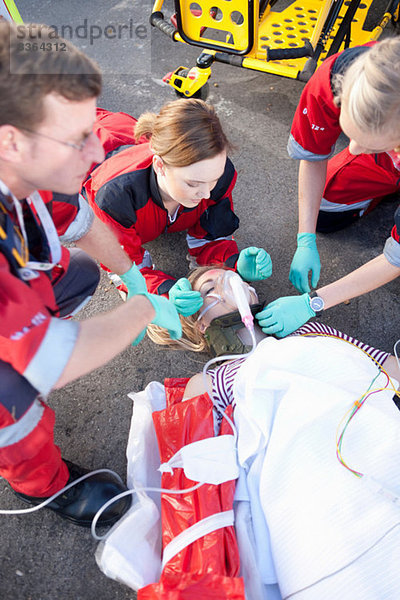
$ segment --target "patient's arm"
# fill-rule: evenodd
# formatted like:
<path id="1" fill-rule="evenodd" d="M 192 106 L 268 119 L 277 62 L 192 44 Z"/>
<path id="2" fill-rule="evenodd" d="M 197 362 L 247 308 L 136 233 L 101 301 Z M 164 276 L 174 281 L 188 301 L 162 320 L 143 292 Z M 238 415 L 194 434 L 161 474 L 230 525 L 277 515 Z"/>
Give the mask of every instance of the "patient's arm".
<path id="1" fill-rule="evenodd" d="M 400 369 L 396 359 L 394 356 L 390 355 L 385 361 L 382 366 L 385 371 L 390 375 L 388 376 L 395 378 L 399 383 L 400 381 Z"/>
<path id="2" fill-rule="evenodd" d="M 202 373 L 199 373 L 190 378 L 184 392 L 183 400 L 187 400 L 191 398 L 202 394 L 212 389 L 212 382 L 210 374 L 206 376 L 208 384 L 207 385 L 208 389 L 206 389 L 205 384 Z"/>

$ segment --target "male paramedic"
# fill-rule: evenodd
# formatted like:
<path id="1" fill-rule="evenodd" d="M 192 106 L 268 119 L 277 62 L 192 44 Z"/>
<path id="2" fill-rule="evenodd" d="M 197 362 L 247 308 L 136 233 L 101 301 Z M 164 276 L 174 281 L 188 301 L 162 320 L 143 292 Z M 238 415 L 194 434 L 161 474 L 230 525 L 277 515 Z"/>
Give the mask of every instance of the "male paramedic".
<path id="1" fill-rule="evenodd" d="M 148 294 L 144 280 L 107 227 L 97 219 L 79 193 L 82 181 L 92 164 L 103 161 L 104 151 L 92 129 L 95 118 L 95 103 L 101 89 L 101 75 L 95 64 L 71 44 L 54 36 L 54 31 L 43 25 L 18 25 L 2 22 L 0 28 L 0 472 L 20 499 L 32 505 L 38 504 L 86 472 L 82 467 L 61 459 L 60 452 L 53 440 L 54 413 L 45 403 L 48 393 L 105 364 L 130 344 L 139 342 L 147 325 L 152 322 L 166 328 L 174 338 L 181 332 L 178 314 L 172 304 L 164 298 Z M 113 475 L 99 474 L 83 481 L 51 502 L 47 507 L 78 525 L 88 526 L 100 506 L 125 488 Z M 99 282 L 99 272 L 94 258 L 121 275 L 128 288 L 128 301 L 112 311 L 78 322 L 66 320 L 89 300 Z M 108 508 L 100 517 L 103 524 L 113 523 L 127 510 L 131 501 L 124 498 Z M 60 245 L 60 241 L 78 246 L 69 250 Z"/>
<path id="2" fill-rule="evenodd" d="M 369 211 L 385 196 L 398 194 L 400 190 L 400 38 L 394 38 L 348 49 L 325 60 L 304 88 L 293 122 L 288 145 L 289 156 L 299 160 L 299 232 L 297 236 L 297 249 L 291 265 L 289 279 L 302 295 L 280 298 L 269 304 L 257 317 L 264 332 L 284 337 L 324 310 L 352 298 L 373 290 L 398 277 L 400 273 L 400 208 L 395 215 L 395 224 L 382 254 L 341 279 L 310 293 L 309 274 L 312 288 L 317 286 L 321 268 L 315 232 L 332 232 L 347 226 Z M 342 131 L 349 139 L 349 146 L 332 158 L 336 141 Z"/>

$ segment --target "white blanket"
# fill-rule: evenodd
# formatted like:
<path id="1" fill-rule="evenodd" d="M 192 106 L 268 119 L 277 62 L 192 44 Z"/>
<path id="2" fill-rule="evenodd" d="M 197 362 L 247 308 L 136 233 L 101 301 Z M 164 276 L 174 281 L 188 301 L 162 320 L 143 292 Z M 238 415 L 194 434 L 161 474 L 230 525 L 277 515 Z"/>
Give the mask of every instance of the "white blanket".
<path id="1" fill-rule="evenodd" d="M 367 389 L 378 370 L 368 357 L 348 343 L 326 338 L 293 338 L 278 341 L 270 338 L 262 342 L 240 370 L 236 379 L 234 391 L 236 400 L 235 421 L 238 428 L 238 449 L 239 461 L 246 471 L 258 563 L 262 581 L 266 584 L 278 581 L 282 596 L 313 600 L 329 598 L 373 600 L 384 599 L 398 600 L 400 596 L 400 507 L 369 489 L 364 479 L 358 479 L 337 461 L 335 436 L 339 423 L 351 406 Z M 345 433 L 342 450 L 345 461 L 349 466 L 378 480 L 386 488 L 400 495 L 400 415 L 392 400 L 393 391 L 384 391 L 372 395 L 356 415 Z M 384 386 L 386 378 L 382 373 L 372 388 Z M 267 544 L 270 533 L 272 553 Z"/>
<path id="2" fill-rule="evenodd" d="M 279 596 L 303 600 L 397 600 L 400 596 L 400 511 L 396 504 L 370 490 L 363 479 L 358 479 L 337 461 L 336 454 L 336 431 L 341 420 L 354 402 L 365 392 L 378 371 L 370 359 L 359 350 L 342 341 L 325 338 L 294 338 L 277 341 L 271 338 L 260 343 L 256 351 L 242 366 L 236 378 L 234 390 L 236 401 L 235 420 L 238 430 L 238 456 L 242 469 L 236 496 L 237 533 L 248 600 L 273 599 Z M 158 508 L 159 494 L 141 495 L 127 515 L 113 529 L 106 542 L 100 544 L 96 558 L 101 569 L 109 576 L 121 581 L 135 589 L 157 580 L 161 570 L 161 527 Z M 393 391 L 383 391 L 371 396 L 353 419 L 345 434 L 342 448 L 343 456 L 349 466 L 373 477 L 394 493 L 400 494 L 400 415 L 392 400 Z M 164 386 L 153 382 L 143 392 L 131 395 L 135 402 L 128 448 L 128 481 L 130 486 L 160 486 L 159 456 L 150 413 L 165 406 Z M 385 376 L 380 375 L 373 388 L 385 384 Z"/>

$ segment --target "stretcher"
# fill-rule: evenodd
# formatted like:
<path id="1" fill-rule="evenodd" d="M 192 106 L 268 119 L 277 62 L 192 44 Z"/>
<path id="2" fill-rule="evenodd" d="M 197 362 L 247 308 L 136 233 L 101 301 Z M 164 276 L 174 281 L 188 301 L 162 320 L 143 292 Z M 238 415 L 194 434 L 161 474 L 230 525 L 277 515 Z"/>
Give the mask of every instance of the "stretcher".
<path id="1" fill-rule="evenodd" d="M 138 591 L 138 600 L 189 600 L 193 598 L 241 600 L 278 600 L 297 596 L 303 600 L 330 598 L 374 600 L 397 600 L 400 584 L 399 473 L 400 423 L 392 386 L 365 353 L 345 341 L 320 337 L 304 339 L 264 340 L 241 368 L 235 380 L 235 436 L 229 423 L 222 420 L 221 429 L 215 436 L 212 401 L 206 394 L 182 401 L 187 379 L 168 379 L 162 384 L 152 381 L 143 392 L 129 395 L 135 401 L 128 445 L 128 487 L 136 490 L 133 506 L 98 547 L 95 559 L 104 573 Z M 365 390 L 371 395 L 346 433 L 340 457 L 364 474 L 360 480 L 335 455 L 335 437 L 339 423 Z M 233 444 L 222 449 L 216 446 L 231 439 Z"/>
<path id="2" fill-rule="evenodd" d="M 193 68 L 180 66 L 164 77 L 164 81 L 173 87 L 178 96 L 207 98 L 212 63 L 216 62 L 300 80 L 307 81 L 324 59 L 345 48 L 363 44 L 378 39 L 389 22 L 396 24 L 399 18 L 399 0 L 390 0 L 382 12 L 377 5 L 380 0 L 295 0 L 288 5 L 285 0 L 281 9 L 282 0 L 184 0 L 175 0 L 175 11 L 170 20 L 166 20 L 162 11 L 164 0 L 156 0 L 149 22 L 173 41 L 203 48 Z"/>
<path id="3" fill-rule="evenodd" d="M 214 472 L 209 482 L 199 486 L 198 475 L 193 473 L 197 460 L 191 455 L 192 471 L 174 466 L 169 467 L 174 456 L 184 447 L 195 452 L 209 476 L 211 471 L 215 470 L 214 459 L 219 461 L 222 453 L 218 443 L 233 440 L 231 428 L 227 422 L 222 423 L 220 436 L 214 437 L 213 405 L 206 393 L 183 403 L 182 398 L 188 379 L 170 379 L 165 381 L 165 387 L 153 381 L 144 391 L 130 396 L 135 402 L 127 451 L 128 463 L 128 486 L 139 490 L 144 486 L 148 493 L 139 492 L 130 511 L 99 547 L 96 553 L 97 563 L 105 574 L 122 582 L 138 592 L 138 600 L 180 600 L 192 598 L 238 600 L 245 600 L 243 579 L 239 575 L 239 556 L 234 527 L 233 504 L 237 471 L 235 462 L 233 475 L 224 465 L 222 483 L 217 483 L 221 475 Z M 218 445 L 208 453 L 208 463 L 203 446 L 197 448 L 196 443 L 214 441 Z M 184 494 L 151 493 L 160 487 L 165 490 L 186 490 Z M 135 533 L 127 536 L 128 531 Z"/>
<path id="4" fill-rule="evenodd" d="M 17 23 L 21 23 L 23 22 L 15 3 L 13 0 L 0 0 L 0 19 L 3 18 L 9 20 L 15 21 Z"/>

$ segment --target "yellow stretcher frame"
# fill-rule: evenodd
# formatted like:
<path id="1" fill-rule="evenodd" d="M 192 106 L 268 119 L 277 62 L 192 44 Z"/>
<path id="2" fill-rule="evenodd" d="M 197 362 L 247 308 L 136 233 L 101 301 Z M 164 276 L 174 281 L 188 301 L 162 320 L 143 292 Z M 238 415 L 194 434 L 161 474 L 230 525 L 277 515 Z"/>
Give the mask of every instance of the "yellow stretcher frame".
<path id="1" fill-rule="evenodd" d="M 373 0 L 295 0 L 286 8 L 280 12 L 272 10 L 277 0 L 183 0 L 175 0 L 176 25 L 165 21 L 161 11 L 164 0 L 156 0 L 150 18 L 150 23 L 167 35 L 174 41 L 197 46 L 203 49 L 195 67 L 190 69 L 181 66 L 163 78 L 183 97 L 206 97 L 207 82 L 211 74 L 211 64 L 216 61 L 254 70 L 306 81 L 326 57 L 349 46 L 359 45 L 378 39 L 388 23 L 398 21 L 400 0 L 391 0 L 373 31 L 362 29 Z"/>
<path id="2" fill-rule="evenodd" d="M 13 0 L 0 0 L 0 15 L 13 21 L 17 23 L 23 23 L 22 19 L 15 3 Z"/>

